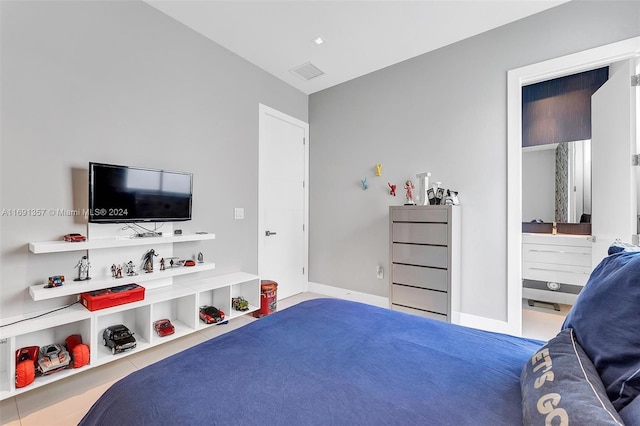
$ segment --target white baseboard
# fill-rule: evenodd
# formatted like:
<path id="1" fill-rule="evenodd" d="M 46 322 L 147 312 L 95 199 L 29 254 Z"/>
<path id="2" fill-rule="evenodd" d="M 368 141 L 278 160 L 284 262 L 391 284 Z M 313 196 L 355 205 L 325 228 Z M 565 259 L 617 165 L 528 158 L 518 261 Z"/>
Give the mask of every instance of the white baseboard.
<path id="1" fill-rule="evenodd" d="M 489 331 L 520 336 L 521 332 L 512 329 L 512 327 L 508 322 L 464 313 L 456 312 L 452 312 L 452 323 L 468 327 Z"/>
<path id="2" fill-rule="evenodd" d="M 355 291 L 347 289 L 321 284 L 312 282 L 308 282 L 307 288 L 309 292 L 311 292 L 342 299 L 360 302 L 389 309 L 389 298 Z"/>
<path id="3" fill-rule="evenodd" d="M 378 296 L 351 290 L 312 282 L 307 282 L 307 291 L 341 299 L 356 301 L 385 308 L 389 308 L 389 301 L 388 297 Z M 508 322 L 459 312 L 452 312 L 452 323 L 472 328 L 507 334 L 518 335 L 522 334 L 512 329 Z"/>

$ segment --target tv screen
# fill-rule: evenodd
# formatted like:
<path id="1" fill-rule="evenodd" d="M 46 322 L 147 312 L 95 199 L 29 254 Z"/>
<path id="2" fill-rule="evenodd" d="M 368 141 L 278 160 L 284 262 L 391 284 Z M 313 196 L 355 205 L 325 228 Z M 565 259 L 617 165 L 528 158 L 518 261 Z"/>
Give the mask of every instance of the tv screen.
<path id="1" fill-rule="evenodd" d="M 192 192 L 192 173 L 178 172 L 141 168 L 96 163 L 90 162 L 89 167 L 89 222 L 96 223 L 143 222 L 158 222 L 183 221 L 191 219 Z"/>

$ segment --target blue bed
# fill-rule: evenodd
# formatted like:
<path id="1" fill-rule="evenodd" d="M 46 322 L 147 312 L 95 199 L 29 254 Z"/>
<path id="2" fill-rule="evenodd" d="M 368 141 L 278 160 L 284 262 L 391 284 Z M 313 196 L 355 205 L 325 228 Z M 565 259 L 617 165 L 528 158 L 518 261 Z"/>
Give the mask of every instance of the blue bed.
<path id="1" fill-rule="evenodd" d="M 314 299 L 278 312 L 241 328 L 205 342 L 131 374 L 113 385 L 94 405 L 81 421 L 80 425 L 167 425 L 190 424 L 223 425 L 239 424 L 298 425 L 310 424 L 351 425 L 393 424 L 414 425 L 522 425 L 520 377 L 522 367 L 541 346 L 542 342 L 467 328 L 358 303 L 333 299 Z"/>

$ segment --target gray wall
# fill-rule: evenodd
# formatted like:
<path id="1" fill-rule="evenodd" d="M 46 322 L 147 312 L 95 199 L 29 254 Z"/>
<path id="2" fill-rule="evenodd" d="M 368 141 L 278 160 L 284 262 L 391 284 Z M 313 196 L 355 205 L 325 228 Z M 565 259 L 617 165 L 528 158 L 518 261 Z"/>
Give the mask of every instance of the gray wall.
<path id="1" fill-rule="evenodd" d="M 258 102 L 308 122 L 308 97 L 140 1 L 114 2 L 19 2 L 1 1 L 1 135 L 0 209 L 42 208 L 47 209 L 87 208 L 87 162 L 94 161 L 192 172 L 194 176 L 193 221 L 182 224 L 183 229 L 215 231 L 217 240 L 177 245 L 177 253 L 186 257 L 202 249 L 207 260 L 216 261 L 216 274 L 240 270 L 257 272 L 257 210 Z M 18 217 L 0 216 L 1 317 L 60 306 L 69 299 L 32 302 L 25 288 L 44 281 L 49 275 L 64 274 L 71 279 L 82 252 L 34 255 L 28 252 L 27 242 L 54 240 L 69 232 L 87 233 L 85 221 L 66 216 Z M 233 220 L 233 207 L 245 207 L 245 221 Z"/>
<path id="2" fill-rule="evenodd" d="M 433 180 L 442 181 L 444 187 L 459 190 L 462 207 L 462 312 L 506 321 L 506 272 L 507 70 L 640 35 L 640 2 L 573 1 L 558 7 L 312 95 L 309 101 L 310 133 L 310 281 L 387 297 L 387 280 L 376 280 L 375 265 L 388 265 L 388 205 L 404 203 L 403 189 L 395 199 L 387 195 L 387 181 L 401 188 L 404 181 L 419 172 L 431 171 Z M 383 177 L 373 177 L 375 163 L 383 163 Z M 360 189 L 359 180 L 368 176 L 369 190 Z"/>

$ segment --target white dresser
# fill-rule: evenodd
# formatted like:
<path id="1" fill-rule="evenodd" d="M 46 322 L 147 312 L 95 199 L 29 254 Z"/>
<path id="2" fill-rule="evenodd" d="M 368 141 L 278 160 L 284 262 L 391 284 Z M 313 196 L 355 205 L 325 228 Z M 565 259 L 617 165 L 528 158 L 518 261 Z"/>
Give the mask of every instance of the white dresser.
<path id="1" fill-rule="evenodd" d="M 390 206 L 390 275 L 389 301 L 391 309 L 445 321 L 451 321 L 452 291 L 459 289 L 460 279 L 460 206 Z"/>
<path id="2" fill-rule="evenodd" d="M 552 303 L 559 303 L 571 305 L 575 302 L 577 296 L 586 283 L 592 270 L 592 254 L 590 237 L 585 235 L 574 235 L 523 233 L 522 255 L 523 263 L 523 298 Z"/>

